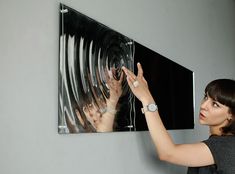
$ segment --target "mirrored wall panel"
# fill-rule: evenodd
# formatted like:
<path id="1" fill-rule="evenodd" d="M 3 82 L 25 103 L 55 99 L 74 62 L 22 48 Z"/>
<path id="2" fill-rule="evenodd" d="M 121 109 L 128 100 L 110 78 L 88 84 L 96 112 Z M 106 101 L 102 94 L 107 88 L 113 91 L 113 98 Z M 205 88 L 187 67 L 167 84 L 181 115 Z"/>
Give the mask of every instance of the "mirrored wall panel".
<path id="1" fill-rule="evenodd" d="M 193 72 L 150 49 L 136 42 L 132 39 L 63 4 L 60 4 L 59 49 L 59 56 L 58 107 L 58 132 L 63 134 L 72 133 L 110 132 L 131 131 L 143 131 L 147 130 L 147 125 L 144 116 L 141 112 L 141 103 L 135 99 L 129 88 L 124 74 L 121 69 L 123 65 L 136 73 L 136 63 L 140 62 L 144 70 L 144 75 L 154 96 L 159 107 L 159 111 L 163 121 L 167 129 L 192 129 L 194 126 Z"/>

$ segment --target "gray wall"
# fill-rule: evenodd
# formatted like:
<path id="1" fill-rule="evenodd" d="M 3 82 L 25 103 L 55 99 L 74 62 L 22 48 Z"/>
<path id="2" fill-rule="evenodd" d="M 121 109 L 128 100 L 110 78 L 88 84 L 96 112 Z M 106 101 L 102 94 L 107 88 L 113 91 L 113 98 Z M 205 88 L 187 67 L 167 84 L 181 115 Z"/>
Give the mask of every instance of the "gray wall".
<path id="1" fill-rule="evenodd" d="M 50 174 L 81 173 L 90 174 L 94 173 L 103 174 L 161 174 L 184 173 L 187 168 L 159 162 L 148 132 L 127 133 L 115 133 L 71 135 L 57 135 L 57 106 L 58 54 L 59 0 L 20 0 L 0 0 L 0 139 L 0 174 L 23 174 L 27 173 L 40 174 Z M 208 136 L 207 129 L 197 124 L 198 110 L 204 87 L 211 80 L 217 78 L 235 78 L 235 4 L 234 0 L 110 0 L 63 0 L 62 2 L 95 19 L 148 47 L 195 72 L 195 98 L 196 102 L 195 119 L 195 130 L 170 131 L 174 139 L 178 143 L 198 141 Z"/>

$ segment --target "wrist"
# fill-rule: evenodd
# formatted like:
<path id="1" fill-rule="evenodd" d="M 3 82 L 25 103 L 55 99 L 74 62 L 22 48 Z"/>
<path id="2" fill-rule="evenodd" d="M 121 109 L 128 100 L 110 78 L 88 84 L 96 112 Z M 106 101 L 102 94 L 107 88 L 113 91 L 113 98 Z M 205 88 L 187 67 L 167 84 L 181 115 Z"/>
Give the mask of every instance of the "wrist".
<path id="1" fill-rule="evenodd" d="M 106 108 L 110 108 L 115 110 L 116 109 L 116 105 L 118 104 L 114 104 L 108 103 L 107 104 Z"/>
<path id="2" fill-rule="evenodd" d="M 107 107 L 106 109 L 106 113 L 107 112 L 114 115 L 116 114 L 117 110 L 114 108 Z"/>
<path id="3" fill-rule="evenodd" d="M 117 111 L 115 108 L 111 107 L 107 107 L 109 106 L 106 107 L 101 110 L 102 115 L 103 114 L 108 113 L 112 115 L 115 115 Z"/>
<path id="4" fill-rule="evenodd" d="M 152 104 L 149 104 L 145 106 L 142 107 L 144 108 L 141 108 L 142 113 L 145 114 L 147 112 L 156 112 L 158 110 L 158 106 L 154 103 L 150 103 Z"/>
<path id="5" fill-rule="evenodd" d="M 116 106 L 118 102 L 117 100 L 107 100 L 107 107 L 117 108 L 116 107 Z"/>
<path id="6" fill-rule="evenodd" d="M 143 106 L 146 106 L 150 104 L 155 103 L 154 99 L 151 97 L 149 98 L 147 98 L 141 101 Z"/>

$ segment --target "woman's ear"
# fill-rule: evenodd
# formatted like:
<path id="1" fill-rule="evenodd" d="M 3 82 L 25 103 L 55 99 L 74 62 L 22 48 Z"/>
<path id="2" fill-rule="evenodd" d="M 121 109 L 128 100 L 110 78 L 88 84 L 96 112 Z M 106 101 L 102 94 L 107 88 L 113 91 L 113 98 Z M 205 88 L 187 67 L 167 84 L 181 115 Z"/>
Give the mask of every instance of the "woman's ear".
<path id="1" fill-rule="evenodd" d="M 232 113 L 229 112 L 229 116 L 228 114 L 227 119 L 229 122 L 232 121 L 233 117 Z"/>

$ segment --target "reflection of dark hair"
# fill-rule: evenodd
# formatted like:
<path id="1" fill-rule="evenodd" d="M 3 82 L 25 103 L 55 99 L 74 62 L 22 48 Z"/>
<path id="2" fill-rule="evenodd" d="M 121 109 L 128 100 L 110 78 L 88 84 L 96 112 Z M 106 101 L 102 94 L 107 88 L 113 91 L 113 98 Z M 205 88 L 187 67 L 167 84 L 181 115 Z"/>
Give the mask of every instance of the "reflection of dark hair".
<path id="1" fill-rule="evenodd" d="M 230 79 L 218 79 L 209 83 L 205 89 L 205 93 L 214 100 L 228 107 L 229 107 L 229 111 L 232 115 L 233 118 L 232 119 L 227 126 L 223 127 L 222 130 L 224 134 L 231 133 L 234 135 L 235 135 L 235 81 Z"/>
<path id="2" fill-rule="evenodd" d="M 82 124 L 78 118 L 76 118 L 79 120 L 79 124 L 82 128 L 83 127 L 84 130 L 81 130 L 81 132 L 94 132 L 93 126 L 91 125 L 84 114 L 84 113 L 80 107 L 79 106 L 78 104 L 75 109 L 75 113 L 77 117 L 79 116 L 76 114 L 80 114 L 82 121 L 83 119 L 84 125 L 82 125 Z"/>

